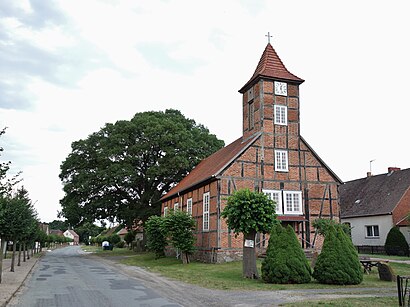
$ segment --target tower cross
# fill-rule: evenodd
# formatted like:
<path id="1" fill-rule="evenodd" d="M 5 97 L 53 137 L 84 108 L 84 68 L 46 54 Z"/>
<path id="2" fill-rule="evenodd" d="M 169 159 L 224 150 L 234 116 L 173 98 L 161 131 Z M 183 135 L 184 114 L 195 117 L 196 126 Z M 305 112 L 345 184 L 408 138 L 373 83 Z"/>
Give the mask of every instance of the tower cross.
<path id="1" fill-rule="evenodd" d="M 268 37 L 268 43 L 270 43 L 270 38 L 274 36 L 269 35 L 271 34 L 270 33 L 269 31 L 267 35 L 264 36 L 267 37 Z"/>

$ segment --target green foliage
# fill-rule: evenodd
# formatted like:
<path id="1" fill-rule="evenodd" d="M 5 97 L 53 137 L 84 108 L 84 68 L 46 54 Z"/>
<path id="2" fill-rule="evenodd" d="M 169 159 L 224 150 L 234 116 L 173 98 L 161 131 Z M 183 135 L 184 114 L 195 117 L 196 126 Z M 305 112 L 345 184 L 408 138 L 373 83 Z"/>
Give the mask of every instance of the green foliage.
<path id="1" fill-rule="evenodd" d="M 319 218 L 315 220 L 314 219 L 313 223 L 313 227 L 317 229 L 318 233 L 324 236 L 326 236 L 326 234 L 331 226 L 334 227 L 340 227 L 349 237 L 351 232 L 351 231 L 350 227 L 346 224 L 342 224 L 335 221 L 335 220 Z"/>
<path id="2" fill-rule="evenodd" d="M 398 227 L 392 227 L 389 232 L 386 238 L 385 246 L 385 250 L 388 255 L 397 255 L 401 256 L 408 255 L 409 253 L 409 245 L 406 240 L 403 234 Z"/>
<path id="3" fill-rule="evenodd" d="M 0 237 L 7 240 L 19 240 L 27 238 L 29 235 L 33 235 L 36 231 L 37 227 L 37 215 L 29 200 L 22 198 L 18 195 L 11 197 L 7 197 L 0 196 Z"/>
<path id="4" fill-rule="evenodd" d="M 75 228 L 75 232 L 79 235 L 80 242 L 87 243 L 88 243 L 90 237 L 96 236 L 101 233 L 104 229 L 104 227 L 101 227 L 89 222 L 86 222 L 82 224 L 82 225 Z"/>
<path id="5" fill-rule="evenodd" d="M 124 248 L 125 244 L 125 242 L 123 241 L 121 241 L 117 243 L 116 242 L 115 247 L 120 248 Z"/>
<path id="6" fill-rule="evenodd" d="M 131 230 L 130 230 L 125 234 L 124 239 L 124 240 L 129 246 L 135 239 L 135 232 Z"/>
<path id="7" fill-rule="evenodd" d="M 53 221 L 49 223 L 49 229 L 55 230 L 59 230 L 64 231 L 67 229 L 68 229 L 69 224 L 65 221 L 59 220 L 53 220 Z"/>
<path id="8" fill-rule="evenodd" d="M 328 284 L 336 284 L 343 285 L 360 284 L 363 279 L 363 275 L 357 252 L 350 239 L 341 228 L 331 225 L 326 232 L 325 239 L 321 253 L 319 255 L 314 269 L 313 276 L 319 283 Z"/>
<path id="9" fill-rule="evenodd" d="M 236 234 L 257 232 L 268 233 L 277 222 L 275 211 L 275 205 L 273 201 L 269 199 L 264 193 L 253 192 L 248 189 L 242 189 L 234 192 L 232 195 L 228 197 L 227 204 L 221 215 L 222 217 L 227 219 L 227 224 Z"/>
<path id="10" fill-rule="evenodd" d="M 185 254 L 190 254 L 194 252 L 195 248 L 194 249 L 195 237 L 193 233 L 195 229 L 195 220 L 186 212 L 177 210 L 175 211 L 171 210 L 169 214 L 164 218 L 164 222 L 163 226 L 166 234 L 169 240 L 173 247 L 179 250 Z"/>
<path id="11" fill-rule="evenodd" d="M 278 283 L 282 284 L 297 283 L 309 283 L 311 280 L 311 269 L 309 264 L 292 227 L 289 225 L 285 228 L 279 224 L 274 226 L 271 232 L 267 252 L 267 256 L 262 263 L 261 272 L 262 270 L 262 279 L 268 283 Z"/>
<path id="12" fill-rule="evenodd" d="M 146 221 L 149 216 L 160 213 L 160 197 L 189 173 L 197 163 L 222 147 L 224 143 L 209 132 L 204 126 L 196 124 L 194 120 L 187 119 L 178 110 L 167 110 L 163 112 L 148 112 L 138 113 L 129 121 L 124 120 L 118 121 L 114 124 L 106 124 L 101 130 L 90 135 L 87 139 L 77 141 L 72 143 L 72 151 L 61 165 L 60 178 L 63 182 L 65 195 L 61 202 L 62 210 L 58 216 L 66 218 L 74 228 L 86 221 L 102 220 L 106 219 L 119 221 L 125 225 L 130 226 L 137 220 Z"/>
<path id="13" fill-rule="evenodd" d="M 7 173 L 10 169 L 11 161 L 4 162 L 0 161 L 0 196 L 6 196 L 11 197 L 13 188 L 16 184 L 20 182 L 21 180 L 19 177 L 21 173 L 20 172 L 10 177 Z M 6 128 L 4 128 L 0 130 L 0 137 L 5 134 Z M 4 148 L 0 146 L 0 156 L 1 158 L 1 154 L 4 150 Z"/>
<path id="14" fill-rule="evenodd" d="M 144 228 L 146 233 L 147 239 L 147 248 L 151 251 L 155 253 L 156 260 L 157 259 L 165 256 L 165 248 L 167 244 L 166 236 L 166 232 L 164 226 L 164 218 L 159 216 L 151 216 L 145 223 Z"/>

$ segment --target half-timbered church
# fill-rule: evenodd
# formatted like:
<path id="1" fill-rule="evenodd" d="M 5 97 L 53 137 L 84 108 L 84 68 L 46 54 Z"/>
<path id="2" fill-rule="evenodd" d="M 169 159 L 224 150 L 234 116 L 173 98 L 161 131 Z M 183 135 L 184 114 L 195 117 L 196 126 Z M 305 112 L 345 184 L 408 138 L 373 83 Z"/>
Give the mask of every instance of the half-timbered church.
<path id="1" fill-rule="evenodd" d="M 305 81 L 289 72 L 270 43 L 268 43 L 252 76 L 239 91 L 242 95 L 243 123 L 243 134 L 238 139 L 202 161 L 177 185 L 162 197 L 162 214 L 166 214 L 169 209 L 181 209 L 190 213 L 197 221 L 196 258 L 211 262 L 222 262 L 237 258 L 242 252 L 242 237 L 234 235 L 220 215 L 226 203 L 226 198 L 235 190 L 247 188 L 265 193 L 276 202 L 276 211 L 283 224 L 290 224 L 295 230 L 303 247 L 321 246 L 320 240 L 311 224 L 317 218 L 339 219 L 338 187 L 342 182 L 318 155 L 300 134 L 300 107 L 299 86 Z M 262 234 L 256 237 L 257 246 L 262 247 L 267 245 Z"/>

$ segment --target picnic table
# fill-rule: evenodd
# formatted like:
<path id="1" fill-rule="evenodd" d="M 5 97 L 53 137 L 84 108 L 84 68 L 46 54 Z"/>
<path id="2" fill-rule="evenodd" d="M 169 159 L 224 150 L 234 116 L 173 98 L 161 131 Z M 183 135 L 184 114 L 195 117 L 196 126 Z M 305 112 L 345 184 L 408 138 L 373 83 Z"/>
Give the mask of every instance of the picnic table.
<path id="1" fill-rule="evenodd" d="M 360 261 L 363 267 L 364 271 L 364 273 L 369 274 L 371 272 L 371 268 L 373 267 L 377 267 L 380 263 L 380 261 L 378 261 L 367 259 L 360 259 Z"/>

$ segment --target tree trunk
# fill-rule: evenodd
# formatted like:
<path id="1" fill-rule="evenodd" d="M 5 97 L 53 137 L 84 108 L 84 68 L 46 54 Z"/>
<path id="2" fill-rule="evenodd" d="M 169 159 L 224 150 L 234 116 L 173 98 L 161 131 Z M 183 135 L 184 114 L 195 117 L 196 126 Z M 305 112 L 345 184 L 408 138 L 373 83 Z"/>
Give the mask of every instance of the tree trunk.
<path id="1" fill-rule="evenodd" d="M 182 252 L 181 255 L 182 260 L 183 264 L 187 264 L 191 262 L 190 261 L 189 254 L 184 252 Z"/>
<path id="2" fill-rule="evenodd" d="M 23 262 L 26 262 L 26 250 L 25 252 L 26 247 L 26 243 L 24 242 L 22 246 L 23 256 Z"/>
<path id="3" fill-rule="evenodd" d="M 19 244 L 18 259 L 17 266 L 21 266 L 21 259 L 22 245 L 20 240 Z"/>
<path id="4" fill-rule="evenodd" d="M 1 239 L 0 248 L 0 283 L 1 285 L 2 277 L 3 261 L 3 250 L 5 245 L 5 241 L 2 237 Z"/>
<path id="5" fill-rule="evenodd" d="M 244 234 L 243 239 L 243 277 L 253 279 L 257 279 L 260 277 L 259 276 L 256 264 L 255 238 L 256 232 L 252 232 L 250 233 Z"/>
<path id="6" fill-rule="evenodd" d="M 13 247 L 12 256 L 11 263 L 10 272 L 14 272 L 15 270 L 14 271 L 15 266 L 15 262 L 16 248 L 16 240 L 13 240 Z"/>

